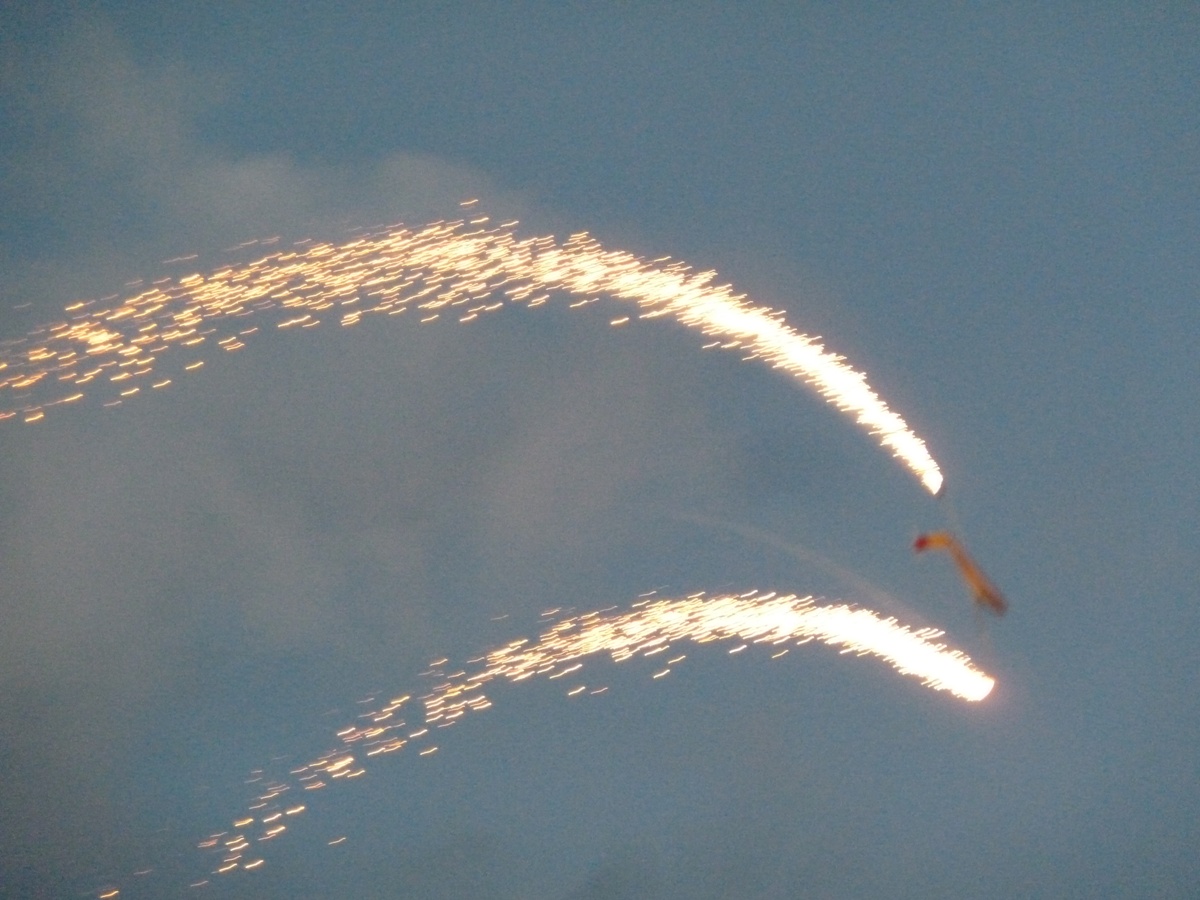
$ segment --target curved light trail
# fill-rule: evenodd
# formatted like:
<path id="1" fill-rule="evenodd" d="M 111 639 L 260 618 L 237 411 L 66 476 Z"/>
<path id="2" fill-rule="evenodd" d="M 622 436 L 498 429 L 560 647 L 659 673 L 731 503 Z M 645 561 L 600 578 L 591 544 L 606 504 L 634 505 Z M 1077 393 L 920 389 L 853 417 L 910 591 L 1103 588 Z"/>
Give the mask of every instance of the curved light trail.
<path id="1" fill-rule="evenodd" d="M 785 323 L 781 313 L 752 303 L 726 286 L 713 286 L 714 272 L 693 272 L 685 264 L 607 250 L 583 232 L 561 243 L 552 237 L 517 238 L 512 222 L 493 226 L 484 218 L 435 223 L 413 230 L 400 226 L 366 234 L 342 244 L 304 242 L 271 251 L 253 262 L 154 282 L 129 296 L 74 303 L 65 309 L 67 318 L 0 346 L 0 417 L 40 421 L 51 408 L 79 400 L 99 388 L 110 406 L 171 383 L 158 360 L 173 347 L 194 353 L 214 344 L 228 351 L 240 350 L 250 336 L 271 323 L 278 329 L 309 328 L 331 320 L 350 327 L 369 317 L 412 312 L 424 323 L 449 315 L 467 323 L 510 302 L 538 307 L 559 291 L 575 296 L 574 306 L 605 296 L 632 305 L 631 313 L 611 320 L 617 326 L 634 318 L 668 317 L 713 339 L 705 346 L 740 351 L 787 373 L 848 414 L 918 477 L 929 493 L 938 494 L 944 478 L 924 443 L 845 360 Z M 277 247 L 278 238 L 242 245 L 253 249 Z M 199 358 L 176 370 L 177 376 L 204 363 Z"/>
<path id="2" fill-rule="evenodd" d="M 684 661 L 679 644 L 734 643 L 728 653 L 737 653 L 755 645 L 771 649 L 773 658 L 814 640 L 849 654 L 874 657 L 929 687 L 975 703 L 988 697 L 995 683 L 963 653 L 938 642 L 943 633 L 935 629 L 911 629 L 871 611 L 846 604 L 817 605 L 811 597 L 750 592 L 738 595 L 642 600 L 623 613 L 606 610 L 561 618 L 534 640 L 514 640 L 448 674 L 446 659 L 435 661 L 430 673 L 437 682 L 430 691 L 416 698 L 407 693 L 359 716 L 357 721 L 338 732 L 339 744 L 310 763 L 291 769 L 287 778 L 271 780 L 261 771 L 254 773 L 264 788 L 228 829 L 211 835 L 198 845 L 220 857 L 210 872 L 218 876 L 262 867 L 261 844 L 277 838 L 306 807 L 305 794 L 363 776 L 371 758 L 404 750 L 428 757 L 439 750 L 434 737 L 472 712 L 481 712 L 493 706 L 485 687 L 494 682 L 519 683 L 534 678 L 563 681 L 567 697 L 601 693 L 606 689 L 585 683 L 582 670 L 588 658 L 606 656 L 618 663 L 641 656 L 662 661 L 652 678 L 664 678 Z"/>

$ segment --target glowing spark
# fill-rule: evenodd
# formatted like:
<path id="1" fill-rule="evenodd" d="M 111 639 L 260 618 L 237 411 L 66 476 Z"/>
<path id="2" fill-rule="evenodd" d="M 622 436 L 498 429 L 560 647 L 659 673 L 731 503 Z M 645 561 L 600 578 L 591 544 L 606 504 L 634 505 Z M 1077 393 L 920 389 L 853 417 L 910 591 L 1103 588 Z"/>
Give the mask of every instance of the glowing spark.
<path id="1" fill-rule="evenodd" d="M 38 422 L 60 393 L 86 384 L 91 390 L 150 375 L 158 355 L 171 347 L 203 344 L 221 328 L 232 332 L 212 341 L 227 351 L 237 351 L 257 328 L 241 328 L 243 316 L 274 317 L 276 329 L 312 328 L 332 314 L 347 328 L 369 315 L 391 315 L 415 308 L 420 322 L 432 322 L 448 311 L 463 322 L 512 302 L 538 307 L 559 290 L 572 296 L 569 307 L 586 305 L 603 295 L 635 306 L 636 312 L 609 320 L 618 327 L 636 318 L 668 317 L 713 339 L 704 346 L 720 346 L 766 362 L 814 389 L 830 403 L 849 414 L 919 478 L 931 493 L 938 494 L 943 477 L 924 444 L 869 386 L 864 376 L 815 339 L 788 326 L 777 312 L 754 305 L 725 286 L 713 286 L 714 272 L 692 273 L 688 266 L 664 258 L 648 261 L 628 253 L 607 250 L 582 232 L 561 243 L 552 237 L 516 238 L 512 222 L 488 228 L 486 218 L 436 223 L 412 231 L 402 226 L 363 235 L 339 245 L 301 241 L 284 250 L 275 241 L 249 242 L 236 249 L 264 244 L 273 250 L 257 261 L 145 284 L 131 281 L 137 292 L 104 309 L 89 301 L 66 307 L 67 320 L 40 328 L 0 348 L 0 399 L 0 420 L 20 416 L 27 422 Z M 120 398 L 134 396 L 139 386 L 123 389 Z M 149 382 L 155 387 L 166 387 L 167 379 Z"/>

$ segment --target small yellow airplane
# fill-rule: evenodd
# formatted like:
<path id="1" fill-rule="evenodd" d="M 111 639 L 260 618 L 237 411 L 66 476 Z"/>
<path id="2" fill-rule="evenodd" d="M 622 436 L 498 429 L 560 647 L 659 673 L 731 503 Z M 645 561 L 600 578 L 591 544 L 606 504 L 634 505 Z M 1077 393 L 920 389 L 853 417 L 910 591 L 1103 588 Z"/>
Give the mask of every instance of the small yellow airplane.
<path id="1" fill-rule="evenodd" d="M 947 551 L 951 556 L 962 577 L 970 589 L 977 604 L 987 608 L 999 617 L 1007 611 L 1007 602 L 1001 593 L 990 581 L 953 535 L 948 532 L 938 531 L 918 535 L 913 546 L 915 551 L 920 552 L 931 549 Z"/>

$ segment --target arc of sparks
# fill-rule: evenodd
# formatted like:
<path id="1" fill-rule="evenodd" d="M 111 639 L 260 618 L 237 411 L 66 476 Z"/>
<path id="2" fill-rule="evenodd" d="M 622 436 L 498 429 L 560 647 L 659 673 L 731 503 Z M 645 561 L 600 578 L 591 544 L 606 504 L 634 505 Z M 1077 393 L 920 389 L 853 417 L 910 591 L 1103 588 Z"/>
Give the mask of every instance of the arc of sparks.
<path id="1" fill-rule="evenodd" d="M 738 642 L 730 653 L 758 645 L 777 650 L 772 656 L 781 656 L 789 646 L 817 641 L 849 654 L 874 657 L 928 687 L 970 702 L 982 701 L 993 691 L 994 679 L 975 666 L 968 656 L 939 642 L 944 632 L 931 628 L 913 629 L 871 611 L 846 604 L 817 605 L 811 597 L 750 592 L 744 594 L 643 600 L 624 612 L 604 610 L 561 618 L 533 640 L 518 638 L 448 674 L 448 659 L 435 660 L 429 673 L 437 679 L 433 688 L 418 699 L 407 693 L 358 716 L 357 721 L 338 732 L 338 745 L 307 764 L 291 769 L 287 779 L 270 779 L 259 769 L 254 776 L 265 787 L 228 830 L 209 836 L 199 846 L 222 855 L 213 874 L 223 874 L 262 865 L 262 857 L 246 850 L 281 835 L 293 817 L 307 809 L 301 795 L 362 776 L 372 758 L 407 749 L 428 757 L 437 751 L 436 737 L 470 713 L 484 711 L 493 705 L 485 690 L 493 682 L 519 683 L 538 677 L 563 681 L 569 697 L 604 692 L 584 685 L 581 672 L 588 658 L 606 655 L 617 663 L 637 657 L 659 657 L 665 666 L 654 677 L 666 676 L 685 656 L 670 656 L 680 643 Z"/>
<path id="2" fill-rule="evenodd" d="M 226 351 L 238 351 L 259 327 L 251 322 L 275 314 L 276 328 L 313 327 L 330 317 L 349 327 L 372 315 L 394 315 L 414 308 L 424 323 L 450 313 L 467 323 L 510 302 L 539 306 L 559 289 L 575 296 L 577 306 L 603 295 L 634 305 L 640 318 L 667 317 L 715 339 L 709 345 L 743 352 L 789 374 L 847 414 L 914 473 L 928 491 L 937 496 L 944 478 L 925 444 L 844 359 L 784 322 L 780 313 L 751 303 L 725 286 L 713 286 L 714 272 L 694 272 L 686 265 L 664 259 L 649 261 L 625 252 L 607 250 L 584 232 L 561 243 L 552 237 L 516 238 L 513 222 L 491 227 L 485 216 L 467 221 L 438 222 L 413 230 L 399 226 L 363 235 L 342 244 L 299 242 L 249 263 L 159 281 L 125 298 L 78 302 L 65 308 L 67 318 L 0 346 L 0 397 L 6 397 L 0 419 L 20 416 L 29 423 L 43 419 L 48 408 L 81 400 L 86 391 L 105 385 L 114 406 L 142 391 L 166 387 L 171 379 L 154 376 L 157 358 L 172 347 L 194 349 L 214 343 Z"/>

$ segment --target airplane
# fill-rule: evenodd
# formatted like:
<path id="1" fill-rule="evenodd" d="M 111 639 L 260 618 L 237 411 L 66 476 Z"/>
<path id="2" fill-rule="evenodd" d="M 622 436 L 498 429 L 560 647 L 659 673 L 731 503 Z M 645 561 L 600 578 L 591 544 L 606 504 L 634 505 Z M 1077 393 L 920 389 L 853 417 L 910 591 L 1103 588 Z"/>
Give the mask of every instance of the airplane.
<path id="1" fill-rule="evenodd" d="M 991 582 L 954 536 L 944 530 L 918 535 L 912 548 L 917 552 L 933 549 L 944 550 L 950 554 L 962 577 L 970 589 L 977 604 L 986 608 L 998 616 L 1004 615 L 1008 606 L 1004 597 Z"/>

